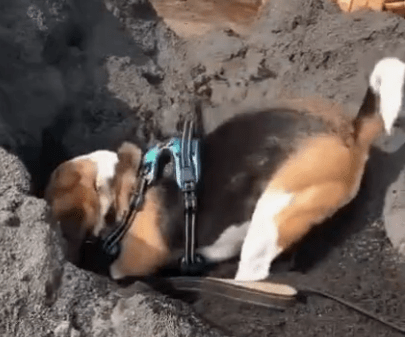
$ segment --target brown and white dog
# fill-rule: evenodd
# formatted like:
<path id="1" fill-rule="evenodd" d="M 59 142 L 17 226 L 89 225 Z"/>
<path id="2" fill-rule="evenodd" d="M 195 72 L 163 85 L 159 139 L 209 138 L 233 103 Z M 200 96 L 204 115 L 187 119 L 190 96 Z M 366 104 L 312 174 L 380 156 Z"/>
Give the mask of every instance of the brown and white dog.
<path id="1" fill-rule="evenodd" d="M 291 102 L 285 106 L 239 115 L 221 125 L 202 139 L 201 157 L 202 177 L 198 187 L 197 232 L 199 251 L 209 262 L 220 262 L 241 255 L 235 279 L 239 281 L 254 281 L 268 278 L 271 262 L 281 253 L 301 239 L 315 226 L 320 224 L 355 197 L 359 189 L 372 144 L 385 131 L 389 134 L 403 109 L 403 93 L 405 78 L 405 64 L 396 58 L 384 58 L 376 64 L 369 79 L 369 87 L 357 117 L 352 120 L 344 116 L 336 105 L 303 99 Z M 184 246 L 184 219 L 182 197 L 174 179 L 162 178 L 147 190 L 144 204 L 121 243 L 121 253 L 108 269 L 113 280 L 130 276 L 144 276 L 152 274 L 170 262 Z M 54 174 L 47 196 L 55 215 L 66 214 L 66 228 L 74 228 L 73 238 L 80 240 L 86 232 L 98 230 L 103 211 L 97 211 L 95 204 L 101 205 L 101 194 L 96 191 L 94 169 L 85 174 L 85 164 L 74 170 L 77 161 Z M 134 144 L 124 143 L 119 150 L 112 187 L 114 196 L 113 206 L 118 221 L 128 208 L 131 194 L 138 182 L 136 174 L 141 163 L 141 150 Z M 81 215 L 77 223 L 72 215 L 77 207 Z M 111 160 L 102 176 L 113 171 Z M 90 193 L 93 197 L 79 199 L 80 193 Z M 69 170 L 75 172 L 69 179 L 62 176 Z M 62 200 L 76 200 L 67 204 Z"/>
<path id="2" fill-rule="evenodd" d="M 235 281 L 254 281 L 268 278 L 271 262 L 282 252 L 304 237 L 313 227 L 320 224 L 353 199 L 358 192 L 371 146 L 376 139 L 385 131 L 389 134 L 403 109 L 403 95 L 405 76 L 405 64 L 396 58 L 384 58 L 376 64 L 369 79 L 369 88 L 356 118 L 350 120 L 338 111 L 338 107 L 317 101 L 301 100 L 282 108 L 274 108 L 237 116 L 221 125 L 203 138 L 201 155 L 202 177 L 198 192 L 197 234 L 200 253 L 210 262 L 220 262 L 241 255 Z M 115 279 L 131 276 L 143 276 L 152 273 L 165 265 L 184 244 L 184 220 L 181 197 L 167 179 L 163 179 L 147 191 L 144 209 L 137 216 L 123 241 L 121 254 L 110 267 L 110 275 Z M 136 173 L 140 163 L 140 150 L 133 144 L 126 143 L 120 148 L 115 181 L 117 215 L 121 216 L 128 207 L 130 192 L 137 184 Z"/>
<path id="3" fill-rule="evenodd" d="M 80 156 L 72 159 L 59 165 L 53 172 L 51 176 L 45 192 L 45 198 L 50 207 L 49 219 L 52 224 L 59 224 L 63 235 L 67 242 L 67 257 L 71 262 L 78 263 L 80 250 L 83 240 L 91 234 L 97 235 L 105 225 L 105 217 L 113 201 L 113 196 L 111 186 L 112 180 L 115 174 L 115 166 L 118 162 L 118 158 L 115 152 L 104 150 L 100 150 L 89 154 Z"/>

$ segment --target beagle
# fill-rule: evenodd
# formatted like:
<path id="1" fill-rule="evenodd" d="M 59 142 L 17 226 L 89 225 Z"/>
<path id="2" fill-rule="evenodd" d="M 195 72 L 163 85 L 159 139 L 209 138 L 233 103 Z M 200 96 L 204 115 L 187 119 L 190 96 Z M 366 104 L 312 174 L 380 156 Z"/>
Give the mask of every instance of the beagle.
<path id="1" fill-rule="evenodd" d="M 272 261 L 280 254 L 302 238 L 315 226 L 319 225 L 354 198 L 358 192 L 372 144 L 384 131 L 389 134 L 403 109 L 403 93 L 405 74 L 405 63 L 395 58 L 383 58 L 376 64 L 369 78 L 369 86 L 357 116 L 353 120 L 346 117 L 336 105 L 318 100 L 304 99 L 289 103 L 285 106 L 238 115 L 221 125 L 202 139 L 201 157 L 202 177 L 198 187 L 197 233 L 199 252 L 209 261 L 217 263 L 240 255 L 235 281 L 257 281 L 267 278 Z M 138 213 L 122 242 L 121 252 L 118 258 L 110 267 L 109 271 L 112 278 L 119 279 L 129 276 L 144 276 L 153 273 L 166 265 L 184 244 L 184 221 L 182 197 L 173 179 L 163 178 L 147 190 L 143 209 Z M 136 145 L 125 142 L 119 150 L 116 176 L 114 180 L 114 204 L 118 218 L 127 210 L 131 191 L 136 187 L 137 181 L 136 173 L 141 162 L 141 151 Z"/>

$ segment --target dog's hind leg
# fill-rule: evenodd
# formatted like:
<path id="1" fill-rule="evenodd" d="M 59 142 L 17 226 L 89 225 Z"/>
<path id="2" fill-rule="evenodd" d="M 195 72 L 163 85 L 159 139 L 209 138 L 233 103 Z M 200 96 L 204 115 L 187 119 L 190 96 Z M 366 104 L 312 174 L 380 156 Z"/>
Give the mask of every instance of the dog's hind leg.
<path id="1" fill-rule="evenodd" d="M 322 222 L 333 214 L 351 199 L 347 186 L 338 180 L 321 183 L 308 187 L 298 192 L 289 194 L 278 190 L 268 189 L 258 201 L 246 238 L 242 247 L 241 258 L 235 279 L 241 281 L 255 281 L 267 278 L 272 261 L 281 253 L 303 238 L 310 230 L 314 226 Z"/>
<path id="2" fill-rule="evenodd" d="M 253 214 L 251 223 L 242 247 L 241 257 L 235 279 L 239 281 L 249 281 L 265 279 L 268 276 L 270 264 L 281 251 L 281 247 L 278 246 L 278 227 L 276 221 L 276 216 L 289 205 L 292 199 L 292 195 L 281 191 L 276 190 L 272 191 L 266 191 L 258 201 L 255 210 Z"/>

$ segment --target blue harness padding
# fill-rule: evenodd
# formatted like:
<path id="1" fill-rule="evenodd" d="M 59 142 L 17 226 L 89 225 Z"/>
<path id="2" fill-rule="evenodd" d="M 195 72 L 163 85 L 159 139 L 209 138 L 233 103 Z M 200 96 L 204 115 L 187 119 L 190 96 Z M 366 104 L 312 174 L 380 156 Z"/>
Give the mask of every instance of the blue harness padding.
<path id="1" fill-rule="evenodd" d="M 192 182 L 197 185 L 201 175 L 200 160 L 200 143 L 198 139 L 192 139 L 190 145 L 190 151 L 187 151 L 185 156 L 184 153 L 184 146 L 182 146 L 182 139 L 178 138 L 173 138 L 165 143 L 156 145 L 149 149 L 144 156 L 143 165 L 146 171 L 146 178 L 150 184 L 157 179 L 158 165 L 160 156 L 164 150 L 169 150 L 174 161 L 175 175 L 177 184 L 183 192 L 187 187 L 188 183 Z"/>

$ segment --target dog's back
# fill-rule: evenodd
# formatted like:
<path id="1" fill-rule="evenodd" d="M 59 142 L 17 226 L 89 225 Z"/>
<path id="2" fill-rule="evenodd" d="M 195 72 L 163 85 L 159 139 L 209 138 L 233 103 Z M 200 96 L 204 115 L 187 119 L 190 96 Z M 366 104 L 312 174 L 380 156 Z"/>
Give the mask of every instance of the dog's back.
<path id="1" fill-rule="evenodd" d="M 201 181 L 198 187 L 198 211 L 197 220 L 199 246 L 211 245 L 228 227 L 242 225 L 250 220 L 258 199 L 263 192 L 267 184 L 280 165 L 297 150 L 302 140 L 311 135 L 330 132 L 332 127 L 319 116 L 306 113 L 304 108 L 302 112 L 286 108 L 272 108 L 238 115 L 221 125 L 202 139 L 201 163 L 202 169 Z M 181 248 L 184 240 L 184 229 L 177 223 L 184 223 L 183 211 L 180 207 L 177 216 L 169 226 L 178 231 L 169 235 L 175 248 Z M 167 196 L 171 200 L 171 193 Z"/>

